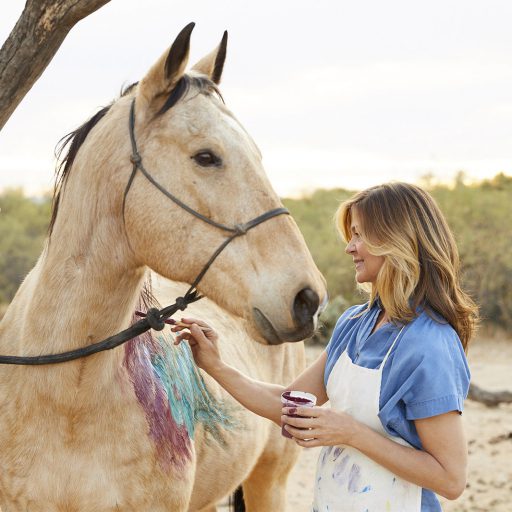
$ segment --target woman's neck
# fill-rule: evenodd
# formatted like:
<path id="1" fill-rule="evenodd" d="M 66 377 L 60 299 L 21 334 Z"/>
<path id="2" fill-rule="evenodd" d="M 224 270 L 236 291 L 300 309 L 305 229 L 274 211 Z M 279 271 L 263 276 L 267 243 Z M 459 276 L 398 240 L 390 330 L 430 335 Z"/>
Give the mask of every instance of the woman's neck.
<path id="1" fill-rule="evenodd" d="M 386 312 L 383 308 L 379 313 L 373 329 L 372 333 L 376 331 L 382 327 L 385 324 L 389 322 L 389 318 Z"/>

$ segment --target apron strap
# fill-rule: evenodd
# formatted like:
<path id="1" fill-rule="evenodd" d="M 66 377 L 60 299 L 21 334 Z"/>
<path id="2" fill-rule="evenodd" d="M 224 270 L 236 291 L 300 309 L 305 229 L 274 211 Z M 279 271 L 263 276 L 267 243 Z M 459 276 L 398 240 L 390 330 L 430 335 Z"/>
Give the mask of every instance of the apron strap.
<path id="1" fill-rule="evenodd" d="M 391 346 L 384 357 L 381 364 L 379 368 L 381 370 L 383 369 L 392 350 L 394 346 L 401 334 L 405 327 L 406 326 L 403 326 L 398 333 L 395 338 L 391 345 Z"/>

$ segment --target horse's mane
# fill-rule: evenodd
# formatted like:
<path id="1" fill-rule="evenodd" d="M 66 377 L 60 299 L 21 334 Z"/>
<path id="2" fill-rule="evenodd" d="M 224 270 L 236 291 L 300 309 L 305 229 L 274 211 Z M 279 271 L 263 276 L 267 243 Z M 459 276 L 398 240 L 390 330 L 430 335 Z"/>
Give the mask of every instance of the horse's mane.
<path id="1" fill-rule="evenodd" d="M 65 182 L 68 176 L 77 153 L 89 133 L 92 129 L 105 115 L 110 110 L 110 106 L 104 107 L 85 123 L 77 129 L 63 137 L 59 142 L 56 148 L 55 154 L 59 161 L 55 173 L 55 180 L 52 204 L 52 210 L 50 222 L 48 229 L 48 235 L 51 235 L 57 215 L 61 193 Z M 67 152 L 62 156 L 66 147 L 68 147 Z"/>
<path id="2" fill-rule="evenodd" d="M 114 102 L 109 105 L 102 108 L 93 116 L 78 128 L 64 136 L 57 145 L 55 153 L 58 162 L 55 173 L 55 180 L 52 204 L 52 209 L 51 218 L 48 229 L 48 236 L 51 236 L 58 212 L 59 204 L 64 185 L 71 171 L 74 161 L 79 150 L 90 132 L 101 120 L 109 111 Z M 184 75 L 175 85 L 157 116 L 162 115 L 170 109 L 193 87 L 200 93 L 210 94 L 212 91 L 223 101 L 222 96 L 215 83 L 206 77 L 196 76 Z M 123 97 L 130 93 L 137 84 L 137 81 L 121 91 L 120 97 Z"/>

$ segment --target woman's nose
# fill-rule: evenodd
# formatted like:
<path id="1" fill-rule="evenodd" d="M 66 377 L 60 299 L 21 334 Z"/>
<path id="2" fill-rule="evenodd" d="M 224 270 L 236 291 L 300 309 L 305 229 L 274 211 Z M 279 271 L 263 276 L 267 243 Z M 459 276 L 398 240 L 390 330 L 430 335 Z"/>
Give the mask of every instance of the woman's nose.
<path id="1" fill-rule="evenodd" d="M 351 239 L 346 246 L 345 249 L 345 253 L 349 254 L 355 251 L 355 247 L 353 243 Z"/>

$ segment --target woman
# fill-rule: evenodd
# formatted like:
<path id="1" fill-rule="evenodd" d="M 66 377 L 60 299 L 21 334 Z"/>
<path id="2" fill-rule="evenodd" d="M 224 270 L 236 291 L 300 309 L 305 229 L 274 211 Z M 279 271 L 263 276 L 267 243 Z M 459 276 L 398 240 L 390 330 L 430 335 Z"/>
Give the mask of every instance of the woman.
<path id="1" fill-rule="evenodd" d="M 285 426 L 297 444 L 304 447 L 323 446 L 318 462 L 313 511 L 389 511 L 421 512 L 442 510 L 435 493 L 455 500 L 466 486 L 467 447 L 460 415 L 469 385 L 469 371 L 464 353 L 477 323 L 477 307 L 460 287 L 458 254 L 454 239 L 439 209 L 430 195 L 418 187 L 401 182 L 374 187 L 357 194 L 340 206 L 336 216 L 338 228 L 347 243 L 345 252 L 353 258 L 357 283 L 370 295 L 366 304 L 349 308 L 338 320 L 330 342 L 318 359 L 287 387 L 254 381 L 222 362 L 216 347 L 217 333 L 199 320 L 185 319 L 189 330 L 178 327 L 177 343 L 184 339 L 189 341 L 197 364 L 206 371 L 243 405 L 252 411 Z M 300 390 L 317 395 L 317 407 L 282 408 L 280 398 L 284 390 Z M 330 400 L 331 408 L 318 407 Z"/>

